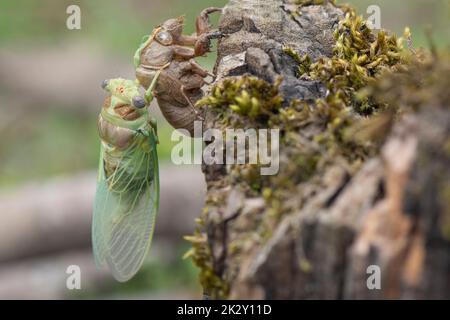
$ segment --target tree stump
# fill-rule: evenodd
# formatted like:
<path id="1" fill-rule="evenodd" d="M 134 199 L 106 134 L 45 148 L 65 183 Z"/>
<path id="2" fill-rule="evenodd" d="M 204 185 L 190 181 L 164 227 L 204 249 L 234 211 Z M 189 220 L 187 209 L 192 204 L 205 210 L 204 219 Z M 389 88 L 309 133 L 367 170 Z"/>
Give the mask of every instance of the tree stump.
<path id="1" fill-rule="evenodd" d="M 379 148 L 356 161 L 340 155 L 327 159 L 325 165 L 316 165 L 323 160 L 317 159 L 310 173 L 304 159 L 298 155 L 299 150 L 317 150 L 317 137 L 330 124 L 312 120 L 294 130 L 281 124 L 280 169 L 278 177 L 260 178 L 254 190 L 241 180 L 250 174 L 248 168 L 225 165 L 202 165 L 208 187 L 206 204 L 194 242 L 194 260 L 201 269 L 201 281 L 207 294 L 214 298 L 249 299 L 353 299 L 450 298 L 450 150 L 450 116 L 447 105 L 435 105 L 397 117 L 384 129 Z M 283 108 L 296 99 L 313 106 L 315 101 L 327 97 L 327 86 L 323 81 L 302 78 L 297 75 L 298 62 L 285 49 L 290 48 L 301 56 L 308 55 L 313 61 L 332 56 L 336 41 L 333 35 L 345 13 L 344 9 L 327 0 L 318 5 L 301 5 L 281 0 L 230 0 L 220 20 L 220 30 L 228 35 L 219 42 L 216 69 L 217 79 L 212 86 L 244 76 L 252 76 L 274 85 L 282 78 L 278 90 L 284 99 Z M 204 128 L 227 128 L 231 123 L 241 128 L 270 125 L 241 117 L 238 126 L 231 115 L 226 122 L 220 115 L 227 111 L 206 106 Z M 354 114 L 355 120 L 366 117 Z M 280 190 L 281 183 L 286 183 L 286 187 Z M 379 271 L 380 283 L 375 282 Z"/>

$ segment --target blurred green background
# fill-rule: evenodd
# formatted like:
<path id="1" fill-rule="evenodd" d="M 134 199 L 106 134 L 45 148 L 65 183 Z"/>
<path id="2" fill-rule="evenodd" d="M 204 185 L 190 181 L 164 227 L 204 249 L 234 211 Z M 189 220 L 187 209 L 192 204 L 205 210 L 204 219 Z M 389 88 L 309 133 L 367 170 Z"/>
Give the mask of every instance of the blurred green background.
<path id="1" fill-rule="evenodd" d="M 59 47 L 62 56 L 55 56 L 55 65 L 46 70 L 42 70 L 41 78 L 33 81 L 45 81 L 46 77 L 52 76 L 53 70 L 63 65 L 71 75 L 71 59 L 64 60 L 64 50 L 78 46 L 86 48 L 92 52 L 111 58 L 128 67 L 131 75 L 133 70 L 132 58 L 144 35 L 150 34 L 154 27 L 169 18 L 186 15 L 185 31 L 189 34 L 195 31 L 194 22 L 197 14 L 204 8 L 210 6 L 223 6 L 227 1 L 197 0 L 193 1 L 177 0 L 142 0 L 122 1 L 118 0 L 74 1 L 44 0 L 40 1 L 26 0 L 1 0 L 0 5 L 0 48 L 19 54 L 20 58 L 29 61 L 42 52 L 47 52 L 50 57 L 57 55 Z M 71 106 L 69 111 L 53 101 L 48 101 L 46 106 L 31 105 L 25 116 L 18 116 L 6 124 L 0 124 L 0 134 L 7 126 L 9 138 L 0 141 L 0 187 L 13 185 L 34 178 L 44 178 L 51 175 L 64 174 L 96 166 L 98 158 L 98 140 L 96 134 L 95 114 L 102 103 L 101 99 L 93 105 Z M 66 7 L 72 4 L 80 5 L 82 21 L 81 30 L 67 30 L 66 25 Z M 159 125 L 161 142 L 159 151 L 162 160 L 169 158 L 172 144 L 170 140 L 170 129 L 162 118 Z M 0 96 L 10 94 L 14 85 L 9 75 L 0 73 L 4 77 L 1 81 Z M 98 84 L 107 74 L 98 74 L 98 79 L 85 79 L 101 94 L 101 89 Z M 210 69 L 216 57 L 212 54 L 197 60 Z M 27 165 L 30 154 L 34 155 L 33 167 Z M 74 159 L 72 152 L 60 152 L 62 148 L 68 150 L 76 150 Z M 21 73 L 14 76 L 23 76 L 28 70 L 15 70 Z M 8 92 L 4 92 L 4 82 L 8 83 Z M 212 23 L 217 23 L 217 15 L 212 18 Z M 49 160 L 48 154 L 57 155 Z M 75 92 L 79 88 L 66 88 Z M 26 94 L 26 92 L 14 92 L 14 94 Z M 56 48 L 52 52 L 49 48 Z"/>
<path id="2" fill-rule="evenodd" d="M 189 34 L 194 31 L 193 22 L 199 11 L 208 6 L 224 6 L 226 0 L 140 0 L 122 1 L 118 0 L 72 1 L 43 0 L 39 1 L 25 0 L 1 0 L 0 5 L 0 46 L 24 55 L 21 59 L 33 59 L 33 53 L 46 48 L 64 48 L 64 44 L 82 44 L 93 51 L 102 50 L 104 54 L 114 57 L 131 68 L 132 57 L 142 37 L 167 18 L 182 15 L 186 16 L 186 30 Z M 96 112 L 101 101 L 97 105 L 81 106 L 82 113 L 76 108 L 71 108 L 72 114 L 48 101 L 44 112 L 36 104 L 26 112 L 27 116 L 17 116 L 10 125 L 0 124 L 0 132 L 7 130 L 8 138 L 0 141 L 0 186 L 9 186 L 34 178 L 42 178 L 57 174 L 61 174 L 94 167 L 97 162 L 97 143 L 95 124 L 91 115 Z M 383 27 L 401 35 L 405 26 L 410 26 L 413 32 L 415 46 L 427 46 L 425 31 L 427 27 L 432 27 L 434 38 L 440 46 L 450 46 L 450 0 L 355 0 L 347 2 L 355 6 L 360 14 L 367 16 L 366 7 L 375 4 L 381 7 Z M 66 9 L 69 4 L 78 4 L 82 11 L 82 29 L 72 31 L 65 28 Z M 161 139 L 160 152 L 163 159 L 169 155 L 171 145 L 168 141 L 165 126 L 161 124 Z M 214 53 L 199 60 L 205 65 L 211 67 L 214 60 Z M 72 153 L 57 152 L 63 145 L 65 149 L 77 150 L 75 160 Z M 42 70 L 41 78 L 34 81 L 44 81 L 52 70 Z M 5 94 L 3 82 L 14 81 L 4 74 L 0 95 Z M 27 165 L 30 152 L 35 156 L 32 167 Z M 50 153 L 58 155 L 49 159 L 45 156 Z M 39 118 L 31 120 L 29 111 Z M 99 74 L 95 84 L 106 75 Z M 67 59 L 67 71 L 70 72 L 70 63 Z M 26 91 L 13 93 L 26 95 Z M 75 92 L 78 88 L 69 88 Z M 21 122 L 27 122 L 23 127 Z"/>
<path id="3" fill-rule="evenodd" d="M 143 36 L 150 33 L 154 26 L 168 18 L 186 15 L 186 33 L 194 32 L 194 19 L 201 9 L 210 6 L 223 6 L 227 0 L 133 0 L 129 1 L 109 0 L 84 1 L 48 0 L 1 0 L 0 7 L 0 191 L 17 188 L 31 181 L 41 181 L 57 176 L 68 176 L 79 172 L 95 170 L 98 162 L 98 140 L 96 128 L 96 116 L 102 103 L 103 95 L 100 84 L 103 79 L 116 76 L 133 77 L 133 55 Z M 347 2 L 357 7 L 359 13 L 367 17 L 366 9 L 370 5 L 380 5 L 382 27 L 402 35 L 404 26 L 411 26 L 415 46 L 428 46 L 424 31 L 430 27 L 433 31 L 433 36 L 439 47 L 448 47 L 450 43 L 450 0 L 354 0 Z M 200 289 L 196 281 L 196 271 L 190 261 L 184 261 L 179 258 L 187 247 L 181 240 L 169 259 L 162 262 L 157 259 L 150 260 L 149 265 L 129 284 L 112 284 L 102 291 L 84 291 L 79 297 L 92 297 L 132 295 L 136 292 L 157 292 L 180 288 L 198 294 Z M 172 144 L 170 137 L 172 130 L 159 115 L 160 156 L 163 163 L 168 161 Z M 82 30 L 68 30 L 66 26 L 66 7 L 75 3 L 81 7 Z M 206 67 L 211 68 L 216 55 L 212 54 L 199 60 Z"/>

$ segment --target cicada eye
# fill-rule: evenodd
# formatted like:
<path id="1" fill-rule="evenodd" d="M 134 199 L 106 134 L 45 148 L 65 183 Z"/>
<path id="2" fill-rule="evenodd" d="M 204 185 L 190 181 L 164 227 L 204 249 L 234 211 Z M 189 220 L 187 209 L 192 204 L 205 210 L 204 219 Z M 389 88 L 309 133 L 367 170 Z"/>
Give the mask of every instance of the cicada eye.
<path id="1" fill-rule="evenodd" d="M 140 109 L 145 107 L 146 106 L 146 102 L 144 98 L 140 96 L 135 96 L 134 98 L 133 96 L 132 102 L 133 106 Z"/>
<path id="2" fill-rule="evenodd" d="M 156 40 L 163 45 L 171 45 L 173 41 L 171 34 L 167 31 L 163 31 L 165 30 L 161 31 L 156 35 Z"/>
<path id="3" fill-rule="evenodd" d="M 102 89 L 106 89 L 107 85 L 108 87 L 109 81 L 107 80 L 103 80 L 103 82 L 101 84 Z"/>

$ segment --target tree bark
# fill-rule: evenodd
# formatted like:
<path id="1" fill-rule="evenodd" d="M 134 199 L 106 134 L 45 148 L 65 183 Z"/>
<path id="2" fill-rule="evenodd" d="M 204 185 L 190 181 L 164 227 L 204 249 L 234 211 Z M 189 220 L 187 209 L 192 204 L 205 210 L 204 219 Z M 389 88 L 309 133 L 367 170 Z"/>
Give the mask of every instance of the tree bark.
<path id="1" fill-rule="evenodd" d="M 269 236 L 262 240 L 258 232 L 261 217 L 267 213 L 267 206 L 263 198 L 244 192 L 236 181 L 230 178 L 230 167 L 225 165 L 203 165 L 208 187 L 206 212 L 203 219 L 212 270 L 226 288 L 226 297 L 233 299 L 350 299 L 450 298 L 450 237 L 442 230 L 444 222 L 448 224 L 448 206 L 439 195 L 450 179 L 449 154 L 444 152 L 441 144 L 448 139 L 450 128 L 450 117 L 448 112 L 423 111 L 400 118 L 394 125 L 379 154 L 370 157 L 354 171 L 345 159 L 338 158 L 322 172 L 297 185 L 287 196 L 293 207 L 275 223 Z M 280 90 L 286 101 L 296 99 L 311 102 L 326 95 L 326 88 L 319 82 L 298 79 L 295 74 L 296 62 L 282 50 L 286 45 L 301 54 L 307 54 L 315 60 L 321 57 L 331 56 L 334 43 L 333 33 L 344 13 L 332 4 L 306 6 L 301 8 L 302 15 L 294 15 L 288 2 L 280 0 L 230 0 L 220 21 L 220 30 L 228 36 L 219 42 L 216 70 L 218 83 L 228 78 L 245 75 L 255 76 L 273 84 L 279 76 L 283 78 Z M 301 132 L 304 146 L 312 144 L 313 133 L 321 130 L 319 124 L 312 123 Z M 215 110 L 206 109 L 205 128 L 221 127 Z M 292 165 L 294 160 L 289 158 L 289 149 L 280 146 L 280 166 Z M 380 268 L 381 288 L 370 290 L 369 277 Z M 218 297 L 210 287 L 204 289 L 214 297 Z"/>

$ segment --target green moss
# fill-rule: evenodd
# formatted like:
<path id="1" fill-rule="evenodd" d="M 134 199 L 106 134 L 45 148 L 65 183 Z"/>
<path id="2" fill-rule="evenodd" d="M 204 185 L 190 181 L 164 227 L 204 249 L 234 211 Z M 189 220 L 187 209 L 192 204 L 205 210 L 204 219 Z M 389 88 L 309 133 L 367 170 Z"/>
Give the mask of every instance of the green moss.
<path id="1" fill-rule="evenodd" d="M 307 55 L 301 56 L 294 50 L 293 49 L 288 47 L 284 47 L 283 50 L 286 54 L 293 58 L 298 64 L 297 76 L 301 77 L 300 76 L 310 71 L 312 62 L 311 58 Z"/>
<path id="2" fill-rule="evenodd" d="M 300 268 L 304 273 L 311 273 L 313 269 L 313 267 L 309 260 L 305 259 L 306 258 L 301 258 L 299 262 Z"/>
<path id="3" fill-rule="evenodd" d="M 204 223 L 203 219 L 197 219 L 197 226 L 194 235 L 185 237 L 186 241 L 190 242 L 192 246 L 190 250 L 186 252 L 183 258 L 186 259 L 191 258 L 194 263 L 199 269 L 199 281 L 202 286 L 211 297 L 215 299 L 221 299 L 227 297 L 229 290 L 228 284 L 219 276 L 214 272 L 212 255 L 207 240 L 207 236 L 203 231 Z M 203 214 L 207 214 L 207 208 Z"/>
<path id="4" fill-rule="evenodd" d="M 284 52 L 295 60 L 298 64 L 298 76 L 303 79 L 310 80 L 319 80 L 327 87 L 328 93 L 326 97 L 317 101 L 312 107 L 301 101 L 293 101 L 289 107 L 280 111 L 276 119 L 272 119 L 271 123 L 295 132 L 311 123 L 322 126 L 323 130 L 312 139 L 319 145 L 316 149 L 292 156 L 303 160 L 298 165 L 306 174 L 302 176 L 308 179 L 322 169 L 330 158 L 341 156 L 351 162 L 359 162 L 368 156 L 375 153 L 383 140 L 377 133 L 383 131 L 391 122 L 392 117 L 382 115 L 370 118 L 359 117 L 379 113 L 387 109 L 387 104 L 374 98 L 370 93 L 364 91 L 367 86 L 374 82 L 384 74 L 402 70 L 412 60 L 412 54 L 403 49 L 403 40 L 382 30 L 375 35 L 362 17 L 358 16 L 352 8 L 339 6 L 346 13 L 345 18 L 341 20 L 334 34 L 336 40 L 332 57 L 324 57 L 313 63 L 309 56 L 301 56 L 291 48 L 284 48 Z M 405 38 L 410 39 L 409 29 L 405 29 Z"/>
<path id="5" fill-rule="evenodd" d="M 381 77 L 370 82 L 368 86 L 363 89 L 361 93 L 375 101 L 376 103 L 388 105 L 392 111 L 404 113 L 410 111 L 418 111 L 424 108 L 435 106 L 446 106 L 450 100 L 450 90 L 448 90 L 450 83 L 450 52 L 445 52 L 434 56 L 420 53 L 412 59 L 407 68 L 393 72 L 386 73 Z M 443 149 L 446 150 L 446 147 L 449 142 L 443 142 Z"/>
<path id="6" fill-rule="evenodd" d="M 375 35 L 362 17 L 357 15 L 353 9 L 345 8 L 346 14 L 344 19 L 340 21 L 339 25 L 334 34 L 336 41 L 331 58 L 324 57 L 312 64 L 309 56 L 300 57 L 296 52 L 289 48 L 285 48 L 285 52 L 296 60 L 298 64 L 298 75 L 305 79 L 319 80 L 327 86 L 329 93 L 324 102 L 342 109 L 351 106 L 354 111 L 362 115 L 371 115 L 385 106 L 376 104 L 364 95 L 358 95 L 358 91 L 366 86 L 384 72 L 397 70 L 409 61 L 410 53 L 404 50 L 403 45 L 404 38 L 397 39 L 396 35 L 391 35 L 382 29 Z M 409 29 L 405 29 L 405 38 L 410 38 Z"/>
<path id="7" fill-rule="evenodd" d="M 198 107 L 207 106 L 221 110 L 223 114 L 228 109 L 240 116 L 248 117 L 255 120 L 262 121 L 275 112 L 281 107 L 283 100 L 278 91 L 281 80 L 272 85 L 267 82 L 256 77 L 248 76 L 234 78 L 227 78 L 221 83 L 213 87 L 211 95 L 204 98 L 197 102 Z"/>

